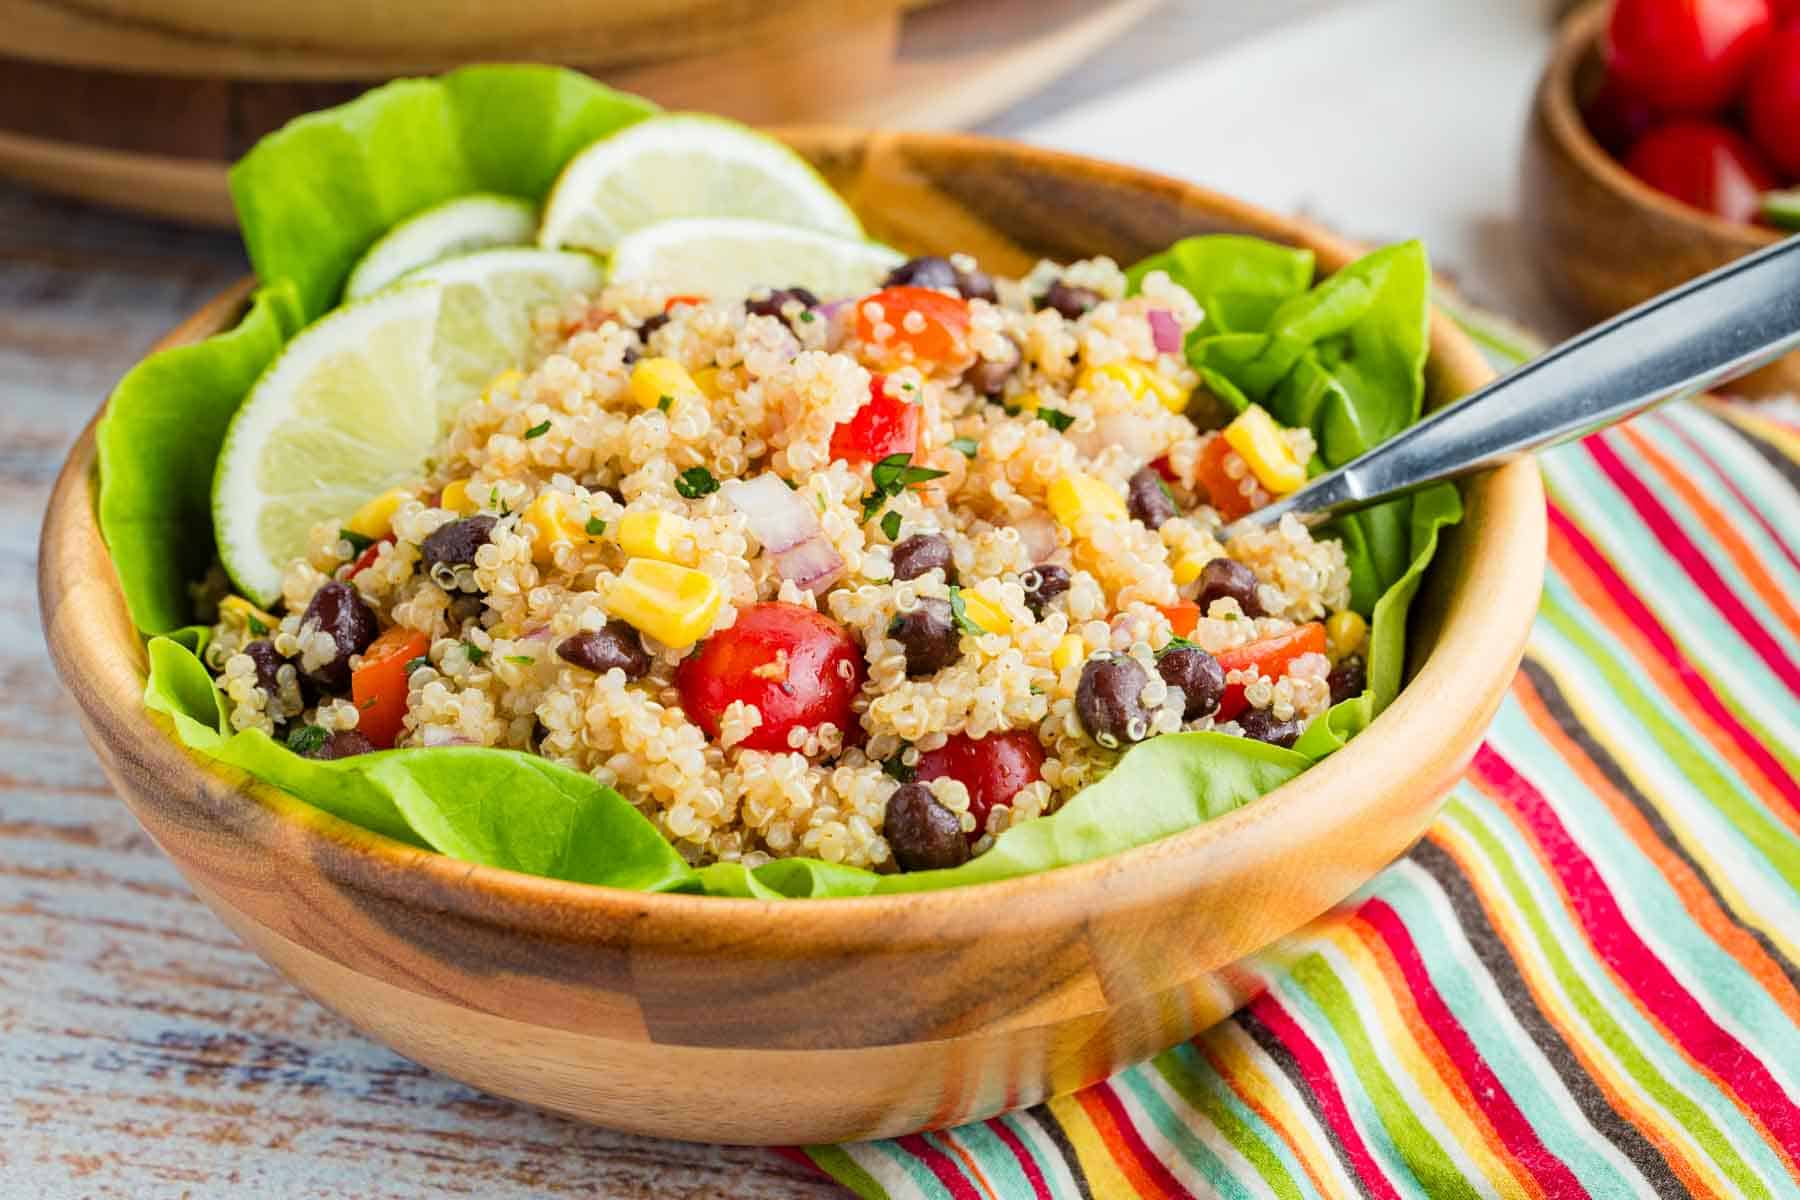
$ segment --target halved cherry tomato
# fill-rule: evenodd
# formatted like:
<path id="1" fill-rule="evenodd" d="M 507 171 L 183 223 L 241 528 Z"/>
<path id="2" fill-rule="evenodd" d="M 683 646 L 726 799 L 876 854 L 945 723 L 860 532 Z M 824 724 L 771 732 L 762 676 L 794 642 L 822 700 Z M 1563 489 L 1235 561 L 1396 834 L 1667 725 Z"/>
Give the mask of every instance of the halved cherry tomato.
<path id="1" fill-rule="evenodd" d="M 917 447 L 921 416 L 920 405 L 891 396 L 886 389 L 886 377 L 878 374 L 872 377 L 869 399 L 849 420 L 839 424 L 833 431 L 829 449 L 832 459 L 876 462 L 895 453 L 913 454 Z"/>
<path id="2" fill-rule="evenodd" d="M 1185 637 L 1193 631 L 1201 614 L 1198 603 L 1190 601 L 1181 601 L 1176 604 L 1158 607 L 1169 622 L 1173 633 L 1179 637 Z"/>
<path id="3" fill-rule="evenodd" d="M 351 681 L 352 698 L 359 712 L 357 728 L 377 749 L 392 748 L 401 730 L 408 699 L 408 663 L 428 652 L 431 641 L 426 634 L 401 626 L 395 626 L 376 638 L 363 653 L 360 665 L 353 671 Z"/>
<path id="4" fill-rule="evenodd" d="M 1758 151 L 1745 138 L 1725 126 L 1703 121 L 1683 121 L 1661 127 L 1642 137 L 1625 161 L 1628 169 L 1651 186 L 1694 207 L 1734 221 L 1751 222 L 1759 216 L 1763 193 L 1778 186 L 1777 179 Z"/>
<path id="5" fill-rule="evenodd" d="M 948 776 L 964 784 L 970 795 L 970 810 L 977 824 L 969 836 L 971 843 L 985 833 L 988 815 L 993 806 L 1008 803 L 1019 790 L 1040 779 L 1044 754 L 1035 734 L 1027 729 L 993 734 L 976 740 L 964 734 L 953 735 L 938 749 L 920 753 L 915 769 L 915 778 L 921 782 Z"/>
<path id="6" fill-rule="evenodd" d="M 788 751 L 788 734 L 796 728 L 811 729 L 828 722 L 847 731 L 856 720 L 851 704 L 865 677 L 862 654 L 842 625 L 806 606 L 768 601 L 740 609 L 734 625 L 709 637 L 677 669 L 675 680 L 685 713 L 715 739 L 727 707 L 739 700 L 759 710 L 762 722 L 739 746 L 753 750 Z"/>
<path id="7" fill-rule="evenodd" d="M 1708 117 L 1725 109 L 1738 96 L 1756 60 L 1775 28 L 1769 0 L 1616 0 L 1604 44 L 1608 71 L 1626 90 L 1664 114 Z"/>
<path id="8" fill-rule="evenodd" d="M 1240 481 L 1232 478 L 1225 468 L 1225 461 L 1235 452 L 1221 435 L 1209 442 L 1198 461 L 1196 469 L 1197 481 L 1205 491 L 1212 505 L 1226 521 L 1233 521 L 1247 514 L 1252 509 L 1249 500 L 1240 489 Z"/>
<path id="9" fill-rule="evenodd" d="M 1166 483 L 1175 483 L 1180 480 L 1166 454 L 1151 461 L 1150 465 Z"/>
<path id="10" fill-rule="evenodd" d="M 1253 668 L 1261 675 L 1279 678 L 1295 658 L 1308 653 L 1325 654 L 1327 646 L 1327 634 L 1323 623 L 1312 622 L 1285 633 L 1220 652 L 1216 658 L 1227 675 L 1234 670 Z M 1214 719 L 1221 722 L 1233 719 L 1247 707 L 1243 684 L 1228 683 Z"/>
<path id="11" fill-rule="evenodd" d="M 698 306 L 707 302 L 707 296 L 695 294 L 677 294 L 669 297 L 665 300 L 664 312 L 669 313 L 678 305 Z"/>
<path id="12" fill-rule="evenodd" d="M 928 288 L 900 285 L 883 289 L 855 302 L 855 330 L 866 360 L 885 367 L 913 364 L 925 369 L 942 366 L 960 371 L 968 362 L 969 305 L 964 300 Z"/>
<path id="13" fill-rule="evenodd" d="M 1746 114 L 1749 128 L 1756 145 L 1790 181 L 1800 180 L 1800 25 L 1777 33 L 1753 73 L 1746 98 Z"/>
<path id="14" fill-rule="evenodd" d="M 373 565 L 378 555 L 382 545 L 394 543 L 395 539 L 393 535 L 388 535 L 371 544 L 354 560 L 347 578 L 353 579 L 364 570 Z"/>
<path id="15" fill-rule="evenodd" d="M 1607 78 L 1582 111 L 1590 132 L 1607 152 L 1622 160 L 1641 137 L 1657 124 L 1657 113 L 1648 103 L 1627 89 L 1617 79 Z"/>

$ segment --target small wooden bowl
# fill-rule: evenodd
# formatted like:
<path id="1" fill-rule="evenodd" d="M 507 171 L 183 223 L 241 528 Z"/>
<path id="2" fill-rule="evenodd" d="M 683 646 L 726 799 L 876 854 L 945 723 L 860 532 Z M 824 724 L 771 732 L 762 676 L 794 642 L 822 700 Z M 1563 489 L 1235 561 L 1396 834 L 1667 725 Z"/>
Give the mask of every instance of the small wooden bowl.
<path id="1" fill-rule="evenodd" d="M 1521 212 L 1530 253 L 1558 302 L 1580 321 L 1597 322 L 1782 238 L 1777 231 L 1726 220 L 1687 205 L 1641 182 L 1595 140 L 1581 114 L 1602 80 L 1601 41 L 1610 7 L 1599 0 L 1569 16 L 1538 87 L 1522 158 Z M 1791 355 L 1735 384 L 1736 390 L 1754 393 L 1800 391 L 1800 355 Z"/>
<path id="2" fill-rule="evenodd" d="M 1105 860 L 966 890 L 878 898 L 774 903 L 626 892 L 528 877 L 440 857 L 351 826 L 179 746 L 140 703 L 146 663 L 94 521 L 92 429 L 76 445 L 54 491 L 41 544 L 40 595 L 49 644 L 109 778 L 201 898 L 266 959 L 327 1006 L 407 1056 L 486 1090 L 623 1130 L 707 1141 L 803 1143 L 886 1136 L 989 1116 L 1089 1084 L 1208 1027 L 1255 992 L 1246 958 L 1327 911 L 1421 836 L 1466 764 L 1513 676 L 1536 607 L 1545 555 L 1544 499 L 1535 465 L 1523 461 L 1468 482 L 1466 520 L 1448 536 L 1415 607 L 1410 652 L 1416 673 L 1395 704 L 1348 748 L 1256 803 L 1196 829 Z M 802 129 L 785 134 L 849 199 L 876 235 L 915 252 L 973 251 L 993 270 L 1019 272 L 1036 259 L 1104 253 L 1126 263 L 1194 232 L 1244 232 L 1313 248 L 1327 271 L 1351 261 L 1358 249 L 1311 227 L 1168 178 L 1008 142 L 965 136 Z M 1488 379 L 1485 361 L 1449 320 L 1432 320 L 1429 396 L 1438 405 Z M 229 326 L 240 314 L 248 282 L 207 305 L 163 343 L 187 344 Z"/>

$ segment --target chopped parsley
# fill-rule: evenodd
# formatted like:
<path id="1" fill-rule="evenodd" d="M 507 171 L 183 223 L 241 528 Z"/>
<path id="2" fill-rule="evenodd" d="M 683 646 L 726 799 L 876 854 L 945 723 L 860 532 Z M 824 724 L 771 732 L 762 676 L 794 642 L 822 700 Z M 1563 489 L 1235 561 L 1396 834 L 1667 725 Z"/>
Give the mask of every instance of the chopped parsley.
<path id="1" fill-rule="evenodd" d="M 894 511 L 889 511 L 883 516 L 880 527 L 890 541 L 897 540 L 901 526 L 901 517 L 899 513 Z"/>
<path id="2" fill-rule="evenodd" d="M 903 759 L 904 745 L 902 751 L 881 763 L 881 769 L 884 773 L 902 783 L 909 783 L 914 781 L 915 775 L 915 768 L 906 765 Z"/>
<path id="3" fill-rule="evenodd" d="M 406 664 L 405 672 L 409 677 L 416 671 L 424 667 L 428 667 L 432 665 L 428 656 L 421 655 L 411 660 Z"/>
<path id="4" fill-rule="evenodd" d="M 960 588 L 952 585 L 949 589 L 949 599 L 953 620 L 957 627 L 964 632 L 976 636 L 984 636 L 989 632 L 968 616 L 964 599 Z"/>
<path id="5" fill-rule="evenodd" d="M 488 655 L 487 651 L 470 642 L 464 642 L 463 647 L 469 662 L 473 665 L 481 663 Z"/>
<path id="6" fill-rule="evenodd" d="M 603 535 L 607 527 L 607 521 L 596 517 L 590 517 L 585 524 L 585 530 L 588 535 L 596 538 Z"/>
<path id="7" fill-rule="evenodd" d="M 887 500 L 902 493 L 907 487 L 944 476 L 945 471 L 911 465 L 910 452 L 900 452 L 886 457 L 876 463 L 872 471 L 873 491 L 864 498 L 862 518 L 865 523 L 873 518 L 881 509 Z"/>
<path id="8" fill-rule="evenodd" d="M 351 546 L 353 554 L 360 555 L 374 544 L 375 539 L 370 538 L 348 528 L 339 528 L 339 538 Z"/>
<path id="9" fill-rule="evenodd" d="M 269 631 L 269 627 L 255 615 L 248 615 L 246 619 L 248 628 L 250 633 L 257 636 L 266 635 Z"/>
<path id="10" fill-rule="evenodd" d="M 673 398 L 669 395 L 660 395 L 657 405 L 658 410 L 664 413 L 669 412 L 673 402 Z"/>
<path id="11" fill-rule="evenodd" d="M 542 436 L 549 432 L 551 428 L 551 421 L 547 419 L 541 423 L 532 427 L 525 432 L 524 437 L 528 441 Z"/>
<path id="12" fill-rule="evenodd" d="M 1200 648 L 1197 643 L 1179 635 L 1175 635 L 1162 647 L 1155 652 L 1158 659 L 1167 654 L 1176 650 L 1194 648 Z"/>
<path id="13" fill-rule="evenodd" d="M 371 696 L 369 699 L 357 706 L 360 711 L 365 711 L 373 707 L 377 701 L 376 697 Z"/>
<path id="14" fill-rule="evenodd" d="M 1066 431 L 1073 423 L 1075 418 L 1071 415 L 1052 408 L 1040 406 L 1036 411 L 1036 416 L 1059 432 Z"/>
<path id="15" fill-rule="evenodd" d="M 950 446 L 971 460 L 977 456 L 979 445 L 976 439 L 968 437 L 960 437 L 952 440 Z"/>
<path id="16" fill-rule="evenodd" d="M 799 314 L 798 319 L 803 323 L 813 323 L 817 318 L 816 314 L 810 309 L 806 309 Z"/>
<path id="17" fill-rule="evenodd" d="M 519 665 L 525 666 L 534 665 L 536 659 L 532 656 L 526 655 L 511 655 L 506 657 L 506 661 Z"/>
<path id="18" fill-rule="evenodd" d="M 330 737 L 330 732 L 318 724 L 309 724 L 290 731 L 286 741 L 287 748 L 298 754 L 307 754 L 320 748 Z"/>
<path id="19" fill-rule="evenodd" d="M 681 472 L 674 483 L 678 493 L 685 498 L 696 499 L 719 490 L 720 484 L 705 467 L 693 467 Z"/>

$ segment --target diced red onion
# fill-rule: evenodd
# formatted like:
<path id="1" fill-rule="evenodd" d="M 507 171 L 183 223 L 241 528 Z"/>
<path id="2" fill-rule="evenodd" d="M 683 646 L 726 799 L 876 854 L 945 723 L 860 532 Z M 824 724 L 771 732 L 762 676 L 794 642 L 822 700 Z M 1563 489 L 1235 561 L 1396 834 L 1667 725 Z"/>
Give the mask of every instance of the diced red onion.
<path id="1" fill-rule="evenodd" d="M 1053 522 L 1050 517 L 1038 512 L 1033 512 L 1014 523 L 1023 544 L 1034 563 L 1045 561 L 1058 548 L 1058 540 Z"/>
<path id="2" fill-rule="evenodd" d="M 799 544 L 775 556 L 777 568 L 782 577 L 802 588 L 818 593 L 823 592 L 843 576 L 845 569 L 843 561 L 829 541 L 821 536 Z"/>
<path id="3" fill-rule="evenodd" d="M 823 591 L 844 574 L 844 562 L 827 539 L 811 505 L 777 476 L 769 472 L 748 480 L 733 480 L 724 484 L 721 490 L 727 501 L 744 513 L 751 532 L 774 559 L 782 577 L 815 592 Z"/>
<path id="4" fill-rule="evenodd" d="M 547 639 L 550 633 L 550 628 L 546 625 L 536 625 L 525 630 L 520 636 L 521 641 L 541 641 Z"/>
<path id="5" fill-rule="evenodd" d="M 428 726 L 422 731 L 421 744 L 427 747 L 434 747 L 476 744 L 475 740 L 440 726 Z"/>
<path id="6" fill-rule="evenodd" d="M 1086 456 L 1095 457 L 1110 447 L 1119 447 L 1134 459 L 1146 460 L 1161 454 L 1166 449 L 1167 433 L 1159 431 L 1160 423 L 1148 422 L 1134 411 L 1118 411 L 1099 415 L 1095 419 L 1093 429 L 1084 431 L 1072 431 L 1067 435 Z"/>
<path id="7" fill-rule="evenodd" d="M 1159 353 L 1172 354 L 1179 352 L 1182 345 L 1182 339 L 1180 325 L 1172 313 L 1166 310 L 1152 309 L 1147 314 L 1155 348 Z"/>

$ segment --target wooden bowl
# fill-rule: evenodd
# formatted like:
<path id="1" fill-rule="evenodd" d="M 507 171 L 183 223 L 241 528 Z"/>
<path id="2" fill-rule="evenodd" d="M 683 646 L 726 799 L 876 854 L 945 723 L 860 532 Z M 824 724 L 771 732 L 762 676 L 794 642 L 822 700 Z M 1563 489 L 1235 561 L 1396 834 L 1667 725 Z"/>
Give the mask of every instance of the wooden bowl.
<path id="1" fill-rule="evenodd" d="M 1521 213 L 1531 255 L 1558 302 L 1575 318 L 1588 323 L 1600 321 L 1782 238 L 1776 231 L 1727 220 L 1682 203 L 1637 179 L 1596 141 L 1584 121 L 1581 110 L 1602 83 L 1601 43 L 1610 6 L 1600 0 L 1573 13 L 1565 22 L 1537 90 L 1522 158 Z M 1800 355 L 1791 355 L 1735 384 L 1737 391 L 1800 391 Z"/>
<path id="2" fill-rule="evenodd" d="M 1463 770 L 1514 674 L 1535 609 L 1545 554 L 1544 499 L 1535 465 L 1523 461 L 1467 483 L 1467 519 L 1449 534 L 1416 605 L 1410 649 L 1416 673 L 1393 706 L 1349 747 L 1258 802 L 1192 831 L 1101 861 L 971 889 L 889 897 L 775 903 L 627 892 L 528 877 L 439 857 L 348 825 L 181 747 L 141 705 L 146 660 L 95 525 L 92 428 L 74 448 L 51 501 L 41 545 L 40 594 L 48 641 L 109 779 L 202 898 L 262 956 L 328 1007 L 405 1055 L 483 1089 L 622 1130 L 708 1141 L 802 1143 L 869 1138 L 983 1118 L 1089 1084 L 1208 1027 L 1250 996 L 1255 984 L 1237 965 L 1339 902 L 1418 839 Z M 784 134 L 844 193 L 876 235 L 914 251 L 971 250 L 992 269 L 1019 272 L 1041 255 L 1065 259 L 1102 252 L 1126 263 L 1190 233 L 1245 232 L 1314 248 L 1327 271 L 1351 261 L 1358 249 L 1311 227 L 1168 178 L 1003 141 L 956 135 L 800 130 Z M 1429 395 L 1439 405 L 1489 378 L 1483 358 L 1446 318 L 1432 320 Z M 186 344 L 231 325 L 241 310 L 248 282 L 207 305 L 163 343 Z"/>

